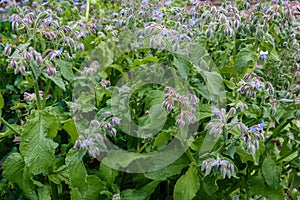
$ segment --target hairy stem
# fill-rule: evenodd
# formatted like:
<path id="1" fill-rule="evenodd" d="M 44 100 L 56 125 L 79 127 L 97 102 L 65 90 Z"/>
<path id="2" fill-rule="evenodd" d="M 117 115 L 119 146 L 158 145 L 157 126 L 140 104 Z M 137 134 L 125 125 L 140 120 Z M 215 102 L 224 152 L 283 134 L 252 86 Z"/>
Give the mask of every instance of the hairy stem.
<path id="1" fill-rule="evenodd" d="M 22 134 L 18 131 L 5 120 L 1 117 L 0 118 L 0 122 L 1 122 L 10 129 L 14 132 L 19 135 L 20 135 Z"/>

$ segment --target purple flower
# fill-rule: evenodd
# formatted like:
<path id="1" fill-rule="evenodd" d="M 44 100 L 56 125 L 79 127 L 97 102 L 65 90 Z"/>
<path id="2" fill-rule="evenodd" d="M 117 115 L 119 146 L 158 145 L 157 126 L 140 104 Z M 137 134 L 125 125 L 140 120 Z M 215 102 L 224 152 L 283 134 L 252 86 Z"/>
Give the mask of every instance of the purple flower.
<path id="1" fill-rule="evenodd" d="M 255 126 L 250 127 L 250 130 L 253 132 L 258 132 L 263 131 L 263 129 L 265 125 L 265 124 L 264 120 L 261 121 L 263 122 L 257 125 L 253 125 Z"/>
<path id="2" fill-rule="evenodd" d="M 116 117 L 112 117 L 112 126 L 120 124 L 121 120 L 120 118 Z"/>
<path id="3" fill-rule="evenodd" d="M 172 4 L 172 0 L 167 0 L 165 3 L 166 6 L 170 6 Z"/>
<path id="4" fill-rule="evenodd" d="M 152 11 L 152 19 L 155 20 L 159 20 L 157 21 L 162 22 L 162 19 L 164 15 L 162 11 L 161 13 L 157 7 L 156 9 Z"/>
<path id="5" fill-rule="evenodd" d="M 268 51 L 260 51 L 260 56 L 262 61 L 265 61 L 267 59 L 268 55 Z"/>
<path id="6" fill-rule="evenodd" d="M 189 28 L 190 28 L 196 25 L 198 21 L 197 19 L 194 18 L 196 17 L 192 16 L 192 18 L 189 22 Z"/>

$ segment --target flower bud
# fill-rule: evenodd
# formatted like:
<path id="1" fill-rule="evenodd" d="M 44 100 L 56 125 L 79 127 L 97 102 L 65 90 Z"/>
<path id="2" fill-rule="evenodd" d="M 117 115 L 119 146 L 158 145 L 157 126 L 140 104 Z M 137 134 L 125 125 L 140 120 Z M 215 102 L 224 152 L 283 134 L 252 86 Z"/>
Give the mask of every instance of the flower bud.
<path id="1" fill-rule="evenodd" d="M 55 76 L 56 74 L 56 69 L 53 67 L 48 63 L 46 64 L 47 66 L 47 74 L 50 76 Z"/>
<path id="2" fill-rule="evenodd" d="M 16 32 L 18 32 L 19 23 L 17 22 L 12 22 L 12 30 Z"/>
<path id="3" fill-rule="evenodd" d="M 23 56 L 26 61 L 29 62 L 32 60 L 32 56 L 28 51 L 24 50 L 23 52 Z"/>
<path id="4" fill-rule="evenodd" d="M 6 46 L 4 50 L 4 54 L 5 56 L 9 56 L 11 53 L 12 49 L 11 45 L 7 45 L 9 46 Z"/>
<path id="5" fill-rule="evenodd" d="M 110 131 L 112 136 L 116 136 L 116 134 L 117 132 L 115 128 L 112 128 L 111 131 Z"/>
<path id="6" fill-rule="evenodd" d="M 84 44 L 80 42 L 77 43 L 77 47 L 80 51 L 84 51 Z"/>
<path id="7" fill-rule="evenodd" d="M 212 6 L 211 8 L 211 12 L 212 14 L 216 14 L 217 13 L 217 9 L 216 6 Z"/>
<path id="8" fill-rule="evenodd" d="M 206 30 L 205 35 L 207 39 L 210 39 L 212 35 L 212 29 L 210 27 Z"/>
<path id="9" fill-rule="evenodd" d="M 221 14 L 219 18 L 221 24 L 225 24 L 226 22 L 226 16 L 223 14 Z"/>
<path id="10" fill-rule="evenodd" d="M 12 59 L 11 62 L 11 66 L 14 70 L 15 69 L 18 67 L 18 64 L 16 60 L 14 59 Z"/>
<path id="11" fill-rule="evenodd" d="M 37 65 L 41 65 L 42 63 L 42 57 L 40 53 L 36 53 L 35 58 Z"/>
<path id="12" fill-rule="evenodd" d="M 25 75 L 26 71 L 26 69 L 24 65 L 22 65 L 19 67 L 19 71 L 20 71 L 22 75 Z"/>

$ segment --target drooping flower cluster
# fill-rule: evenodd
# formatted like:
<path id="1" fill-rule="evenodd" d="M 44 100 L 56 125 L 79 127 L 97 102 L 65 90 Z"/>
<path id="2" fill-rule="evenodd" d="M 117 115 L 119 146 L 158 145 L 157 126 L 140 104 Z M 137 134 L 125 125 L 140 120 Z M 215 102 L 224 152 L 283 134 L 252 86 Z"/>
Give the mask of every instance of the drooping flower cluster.
<path id="1" fill-rule="evenodd" d="M 268 92 L 271 97 L 274 96 L 275 91 L 271 83 L 266 81 L 262 81 L 260 77 L 254 73 L 249 73 L 247 74 L 246 74 L 241 82 L 239 82 L 240 87 L 238 91 L 242 94 L 247 94 L 245 95 L 249 98 L 255 98 L 256 96 L 256 92 L 261 90 L 265 90 L 268 91 Z"/>
<path id="2" fill-rule="evenodd" d="M 112 136 L 116 136 L 117 130 L 113 127 L 120 124 L 121 120 L 120 118 L 112 116 L 113 115 L 109 112 L 104 112 L 99 116 L 97 120 L 91 120 L 90 125 L 90 129 L 94 131 L 98 131 L 107 132 L 111 134 Z"/>
<path id="3" fill-rule="evenodd" d="M 36 95 L 37 94 L 33 93 L 24 92 L 24 96 L 23 94 L 24 98 L 24 101 L 27 102 L 31 102 L 36 101 Z M 43 91 L 39 91 L 40 98 L 43 98 Z"/>
<path id="4" fill-rule="evenodd" d="M 229 179 L 230 178 L 234 175 L 235 175 L 234 165 L 230 162 L 226 160 L 221 160 L 221 158 L 217 157 L 216 159 L 210 158 L 207 159 L 202 162 L 201 169 L 203 171 L 205 171 L 205 174 L 208 175 L 212 172 L 215 176 L 216 175 L 220 172 L 223 178 L 226 178 L 226 175 Z"/>
<path id="5" fill-rule="evenodd" d="M 243 137 L 245 144 L 246 145 L 244 145 L 247 151 L 251 154 L 255 154 L 257 150 L 259 147 L 259 140 L 263 141 L 265 139 L 264 134 L 263 127 L 264 129 L 265 123 L 263 119 L 262 122 L 259 124 L 251 126 L 247 131 L 246 133 L 244 128 L 244 132 L 242 128 L 241 129 L 244 133 L 243 132 Z"/>
<path id="6" fill-rule="evenodd" d="M 199 102 L 199 100 L 195 95 L 191 94 L 184 95 L 180 95 L 171 87 L 166 87 L 164 90 L 165 95 L 165 99 L 163 103 L 163 108 L 166 108 L 168 112 L 170 112 L 174 109 L 176 109 L 180 112 L 176 120 L 176 125 L 180 126 L 181 128 L 187 125 L 195 123 L 197 119 L 195 115 L 196 107 Z"/>
<path id="7" fill-rule="evenodd" d="M 107 133 L 108 133 L 112 136 L 116 136 L 117 131 L 115 127 L 113 127 L 119 124 L 120 124 L 121 120 L 120 118 L 112 116 L 113 115 L 109 112 L 104 112 L 96 119 L 90 121 L 88 130 L 87 128 L 85 132 L 86 136 L 80 135 L 77 140 L 75 146 L 76 149 L 87 149 L 90 155 L 90 156 L 95 158 L 100 155 L 100 152 L 106 149 L 106 146 L 104 142 L 104 136 L 101 136 Z"/>
<path id="8" fill-rule="evenodd" d="M 223 108 L 219 109 L 215 107 L 213 107 L 214 118 L 210 121 L 206 127 L 207 130 L 209 135 L 213 135 L 216 137 L 217 137 L 223 132 L 223 128 L 226 124 L 230 117 L 235 114 L 236 110 L 236 109 L 232 107 L 226 115 L 226 110 Z"/>
<path id="9" fill-rule="evenodd" d="M 74 52 L 78 50 L 83 51 L 84 47 L 83 43 L 77 40 L 75 36 L 75 32 L 69 25 L 60 25 L 55 14 L 47 10 L 44 10 L 38 13 L 28 8 L 20 11 L 18 14 L 13 14 L 8 18 L 12 26 L 12 30 L 17 34 L 24 30 L 25 30 L 28 36 L 33 39 L 33 42 L 28 43 L 28 46 L 22 45 L 18 46 L 7 44 L 4 50 L 4 55 L 10 58 L 10 66 L 14 71 L 16 75 L 19 71 L 24 76 L 29 69 L 31 69 L 31 64 L 37 65 L 41 71 L 45 71 L 50 76 L 55 76 L 57 71 L 55 67 L 55 60 L 64 58 L 67 59 L 72 59 L 74 56 Z M 47 42 L 46 48 L 39 45 L 44 43 L 43 42 L 39 43 L 38 39 L 42 39 Z M 38 52 L 43 48 L 43 52 Z"/>
<path id="10" fill-rule="evenodd" d="M 80 149 L 87 149 L 91 157 L 95 158 L 100 155 L 100 150 L 98 146 L 96 145 L 100 142 L 103 142 L 103 138 L 100 134 L 96 133 L 92 133 L 94 134 L 90 134 L 86 139 L 84 136 L 80 135 L 77 140 L 75 144 L 75 148 L 79 150 Z"/>

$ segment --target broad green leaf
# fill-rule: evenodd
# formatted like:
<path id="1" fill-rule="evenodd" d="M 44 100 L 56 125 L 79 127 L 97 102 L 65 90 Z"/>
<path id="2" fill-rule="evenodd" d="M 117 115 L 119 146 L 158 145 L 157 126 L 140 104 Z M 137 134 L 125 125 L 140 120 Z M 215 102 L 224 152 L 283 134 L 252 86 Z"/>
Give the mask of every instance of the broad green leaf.
<path id="1" fill-rule="evenodd" d="M 71 189 L 79 188 L 78 189 L 81 191 L 79 192 L 87 190 L 87 185 L 86 181 L 87 173 L 84 165 L 82 161 L 84 154 L 83 152 L 75 150 L 76 149 L 71 149 L 67 154 L 66 159 L 66 163 L 68 171 L 69 178 Z"/>
<path id="2" fill-rule="evenodd" d="M 174 190 L 174 200 L 192 200 L 195 196 L 200 186 L 200 181 L 197 173 L 198 169 L 197 170 L 196 166 L 190 166 L 187 172 L 179 178 L 175 185 Z"/>
<path id="3" fill-rule="evenodd" d="M 111 150 L 107 155 L 102 161 L 103 164 L 113 167 L 115 169 L 119 169 L 119 167 L 126 167 L 132 162 L 141 158 L 145 158 L 145 156 L 144 155 L 131 152 L 129 152 L 122 150 Z"/>
<path id="4" fill-rule="evenodd" d="M 202 155 L 209 152 L 213 149 L 219 138 L 220 137 L 216 137 L 213 135 L 209 135 L 207 132 L 203 142 L 202 143 L 199 153 L 199 155 Z"/>
<path id="5" fill-rule="evenodd" d="M 147 101 L 146 104 L 148 107 L 152 107 L 154 105 L 158 104 L 162 104 L 163 100 L 164 102 L 165 96 L 165 95 L 163 91 L 157 90 L 151 90 L 148 95 L 147 97 Z"/>
<path id="6" fill-rule="evenodd" d="M 72 199 L 80 199 L 89 200 L 100 199 L 100 192 L 106 190 L 107 190 L 104 182 L 100 180 L 97 176 L 92 175 L 88 176 L 87 173 L 86 169 L 83 163 L 82 159 L 85 153 L 85 151 L 78 151 L 74 149 L 71 149 L 68 153 L 66 157 L 66 162 L 70 184 L 71 192 Z"/>
<path id="7" fill-rule="evenodd" d="M 145 176 L 146 177 L 153 180 L 166 180 L 167 178 L 181 173 L 182 169 L 188 165 L 189 164 L 189 160 L 185 157 L 183 156 L 181 157 L 173 163 L 168 166 L 156 171 L 149 172 L 144 174 Z"/>
<path id="8" fill-rule="evenodd" d="M 71 138 L 72 143 L 75 144 L 76 140 L 78 139 L 79 133 L 77 129 L 76 125 L 73 119 L 70 119 L 68 120 L 64 123 L 63 128 L 69 135 Z"/>
<path id="9" fill-rule="evenodd" d="M 121 199 L 124 200 L 142 200 L 146 199 L 148 195 L 147 194 L 147 193 L 142 191 L 130 189 L 126 189 L 121 192 Z"/>
<path id="10" fill-rule="evenodd" d="M 24 131 L 22 135 L 22 140 L 20 146 L 20 151 L 24 158 L 26 165 L 34 175 L 42 173 L 47 173 L 53 162 L 55 158 L 55 150 L 58 145 L 50 138 L 54 138 L 57 133 L 57 121 L 55 117 L 46 112 L 40 112 L 36 112 L 34 117 L 32 119 L 28 120 L 24 128 Z"/>
<path id="11" fill-rule="evenodd" d="M 38 189 L 38 199 L 41 200 L 51 200 L 50 189 L 50 187 L 48 186 L 43 186 L 39 188 Z"/>
<path id="12" fill-rule="evenodd" d="M 280 188 L 274 189 L 264 183 L 263 177 L 259 176 L 254 176 L 248 181 L 249 187 L 250 188 L 246 191 L 249 193 L 249 196 L 261 195 L 271 200 L 279 199 L 277 200 L 285 199 L 284 196 L 284 192 L 283 188 Z"/>
<path id="13" fill-rule="evenodd" d="M 101 162 L 100 167 L 99 175 L 102 181 L 103 180 L 108 184 L 106 185 L 112 186 L 113 182 L 114 184 L 115 179 L 119 173 L 118 172 L 118 171 L 107 166 L 102 163 Z"/>
<path id="14" fill-rule="evenodd" d="M 207 88 L 209 92 L 211 100 L 219 105 L 219 107 L 223 105 L 225 102 L 226 98 L 224 85 L 222 76 L 217 72 L 215 72 L 203 71 L 203 73 L 206 83 Z"/>
<path id="15" fill-rule="evenodd" d="M 65 85 L 62 78 L 61 77 L 60 72 L 59 74 L 59 70 L 53 78 L 53 76 L 49 76 L 47 73 L 43 72 L 43 75 L 47 78 L 51 80 L 60 88 L 65 91 L 66 90 Z"/>
<path id="16" fill-rule="evenodd" d="M 148 198 L 146 199 L 150 199 L 151 194 L 155 191 L 155 189 L 157 186 L 161 181 L 157 180 L 153 181 L 152 181 L 149 183 L 140 188 L 139 187 L 139 191 L 142 191 L 147 193 L 148 194 Z"/>
<path id="17" fill-rule="evenodd" d="M 158 150 L 165 146 L 165 145 L 169 143 L 169 142 L 172 138 L 173 137 L 169 134 L 171 133 L 166 132 L 162 131 L 164 132 L 161 132 L 156 136 L 153 144 L 152 149 Z"/>
<path id="18" fill-rule="evenodd" d="M 239 147 L 239 148 L 236 149 L 236 153 L 240 156 L 240 158 L 243 163 L 247 163 L 249 161 L 254 162 L 253 158 L 254 157 L 246 152 L 246 151 Z"/>
<path id="19" fill-rule="evenodd" d="M 266 157 L 262 164 L 262 172 L 265 180 L 267 184 L 273 188 L 277 188 L 280 182 L 281 171 L 281 167 L 277 166 L 275 161 L 271 158 L 270 157 Z"/>
<path id="20" fill-rule="evenodd" d="M 104 190 L 106 190 L 105 183 L 106 182 L 101 181 L 97 176 L 91 175 L 87 177 L 86 182 L 87 180 L 88 189 L 85 191 L 83 191 L 81 192 L 84 200 L 91 200 L 100 199 L 100 192 Z"/>
<path id="21" fill-rule="evenodd" d="M 269 56 L 269 58 L 270 60 L 279 62 L 281 60 L 275 48 L 274 48 L 270 51 Z"/>
<path id="22" fill-rule="evenodd" d="M 69 62 L 62 60 L 55 60 L 55 66 L 58 66 L 60 70 L 62 77 L 69 81 L 72 81 L 74 78 L 74 72 L 72 70 L 72 64 Z"/>
<path id="23" fill-rule="evenodd" d="M 188 76 L 190 71 L 190 65 L 189 61 L 182 57 L 176 56 L 174 56 L 173 62 L 174 66 L 178 69 L 179 75 L 180 73 L 181 78 L 186 79 L 187 79 Z"/>
<path id="24" fill-rule="evenodd" d="M 139 137 L 142 137 L 149 134 L 155 134 L 160 131 L 163 127 L 167 119 L 167 113 L 164 108 L 162 108 L 161 104 L 157 104 L 155 105 L 154 105 L 150 108 L 148 118 L 146 119 L 145 126 L 140 126 L 138 131 Z"/>
<path id="25" fill-rule="evenodd" d="M 22 157 L 19 153 L 13 153 L 6 159 L 3 165 L 3 177 L 13 183 L 16 183 L 23 191 L 28 198 L 34 200 L 38 200 L 38 197 L 35 190 L 35 186 L 31 180 L 32 179 L 32 175 L 30 174 L 28 169 L 25 165 L 24 161 Z"/>
<path id="26" fill-rule="evenodd" d="M 215 197 L 215 192 L 219 191 L 218 190 L 218 186 L 217 186 L 215 177 L 207 176 L 201 181 L 201 186 L 202 186 L 206 194 L 211 197 Z"/>
<path id="27" fill-rule="evenodd" d="M 240 76 L 244 76 L 243 75 L 246 71 L 250 63 L 256 63 L 258 59 L 258 54 L 252 51 L 248 48 L 247 47 L 243 49 L 237 54 L 235 62 L 235 65 Z"/>

